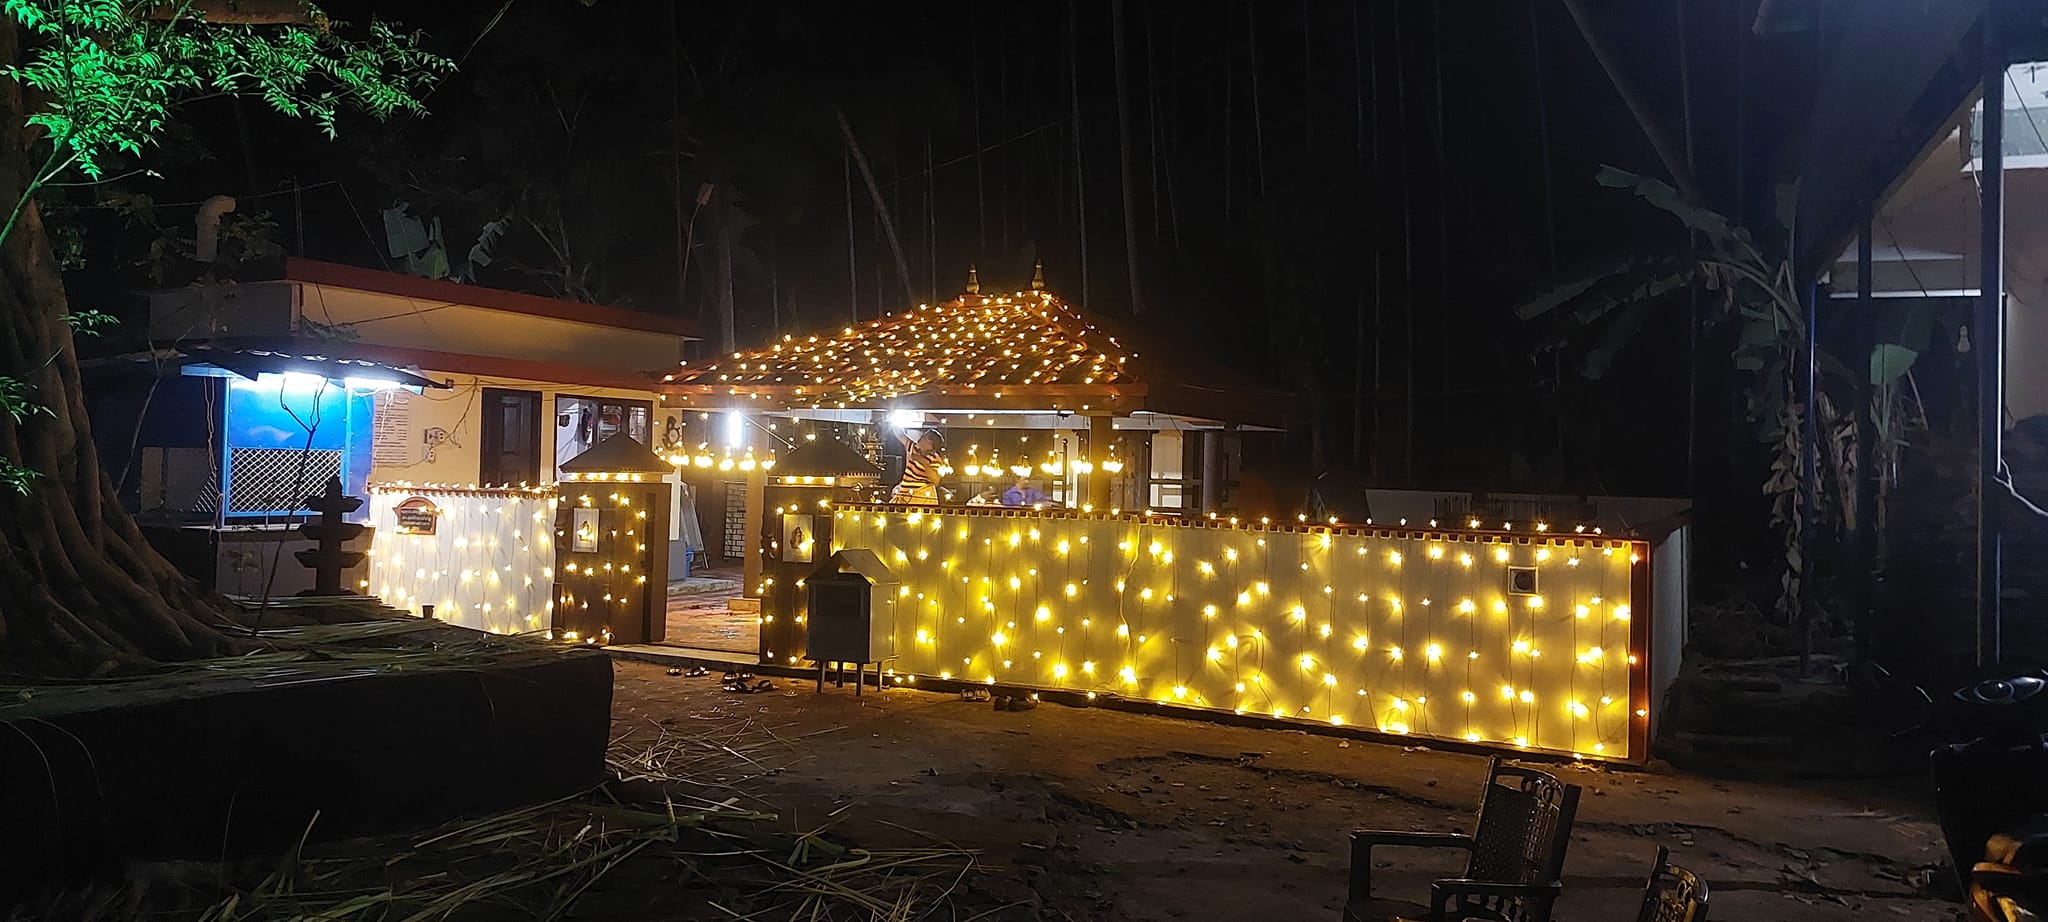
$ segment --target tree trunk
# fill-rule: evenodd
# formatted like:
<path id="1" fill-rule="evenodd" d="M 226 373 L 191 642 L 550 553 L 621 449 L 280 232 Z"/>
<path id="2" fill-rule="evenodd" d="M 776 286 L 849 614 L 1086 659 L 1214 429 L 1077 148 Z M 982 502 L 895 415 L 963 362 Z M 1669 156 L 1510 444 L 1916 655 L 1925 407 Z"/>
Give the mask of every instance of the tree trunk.
<path id="1" fill-rule="evenodd" d="M 733 274 L 732 246 L 733 224 L 730 186 L 718 189 L 718 204 L 715 210 L 718 228 L 716 246 L 718 280 L 717 303 L 722 353 L 731 354 L 737 349 L 735 285 Z"/>
<path id="2" fill-rule="evenodd" d="M 118 499 L 100 464 L 88 428 L 62 280 L 39 213 L 31 203 L 0 248 L 0 375 L 20 379 L 33 389 L 30 397 L 49 410 L 18 423 L 0 413 L 0 453 L 39 473 L 28 496 L 0 489 L 0 671 L 18 676 L 100 675 L 165 662 L 228 654 L 251 645 L 228 635 L 228 623 L 216 600 L 204 597 L 148 544 Z M 0 81 L 0 202 L 11 204 L 21 196 L 33 169 L 23 96 L 15 81 Z M 0 67 L 19 61 L 16 29 L 10 20 L 0 27 Z"/>

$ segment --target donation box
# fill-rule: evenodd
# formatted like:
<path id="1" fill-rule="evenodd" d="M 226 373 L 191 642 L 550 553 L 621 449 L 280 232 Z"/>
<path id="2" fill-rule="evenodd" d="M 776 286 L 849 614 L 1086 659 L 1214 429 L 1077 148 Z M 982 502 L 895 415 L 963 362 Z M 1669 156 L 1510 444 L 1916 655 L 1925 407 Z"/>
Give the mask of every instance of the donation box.
<path id="1" fill-rule="evenodd" d="M 836 552 L 807 577 L 807 657 L 822 667 L 827 663 L 882 663 L 894 657 L 894 633 L 900 585 L 895 576 L 872 550 L 853 548 Z"/>

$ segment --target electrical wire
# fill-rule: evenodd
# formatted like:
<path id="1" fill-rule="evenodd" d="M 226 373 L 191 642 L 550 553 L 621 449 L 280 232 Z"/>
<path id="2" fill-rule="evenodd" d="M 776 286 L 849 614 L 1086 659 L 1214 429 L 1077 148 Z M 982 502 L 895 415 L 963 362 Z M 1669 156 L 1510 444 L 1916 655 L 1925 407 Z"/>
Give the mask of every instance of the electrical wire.
<path id="1" fill-rule="evenodd" d="M 2027 511 L 2041 518 L 2048 519 L 2048 510 L 2022 494 L 2015 483 L 2010 469 L 2002 457 L 1999 461 L 1997 474 L 1992 478 L 1992 482 L 2003 488 Z"/>

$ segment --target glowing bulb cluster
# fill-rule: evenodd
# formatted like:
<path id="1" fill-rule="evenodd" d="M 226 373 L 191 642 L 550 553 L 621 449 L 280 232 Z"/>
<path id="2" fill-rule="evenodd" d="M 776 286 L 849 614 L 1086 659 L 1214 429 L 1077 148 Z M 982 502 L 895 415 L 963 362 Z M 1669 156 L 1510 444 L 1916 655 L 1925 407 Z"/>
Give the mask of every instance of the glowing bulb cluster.
<path id="1" fill-rule="evenodd" d="M 1093 325 L 1066 304 L 1043 290 L 1002 295 L 965 294 L 955 300 L 890 314 L 825 336 L 785 337 L 766 348 L 739 353 L 702 365 L 687 364 L 665 379 L 665 390 L 686 397 L 697 395 L 758 399 L 764 394 L 792 404 L 844 405 L 889 399 L 920 392 L 1001 398 L 1005 388 L 1017 389 L 1043 385 L 1099 387 L 1106 398 L 1109 387 L 1131 380 L 1127 364 L 1138 355 Z M 1122 466 L 1112 457 L 1102 467 L 1113 472 Z"/>
<path id="2" fill-rule="evenodd" d="M 547 631 L 552 625 L 555 552 L 555 510 L 559 501 L 552 486 L 490 487 L 393 482 L 369 486 L 369 522 L 374 528 L 365 577 L 356 588 L 417 616 L 430 604 L 438 621 L 492 633 L 509 634 Z M 433 501 L 433 534 L 401 531 L 397 506 L 415 496 Z"/>
<path id="3" fill-rule="evenodd" d="M 897 559 L 896 574 L 917 601 L 900 624 L 897 669 L 907 674 L 961 673 L 978 682 L 1134 697 L 1173 707 L 1195 707 L 1606 757 L 1629 757 L 1642 725 L 1633 713 L 1638 650 L 1630 606 L 1607 597 L 1633 598 L 1641 545 L 1577 533 L 1532 536 L 1356 529 L 1309 524 L 1186 523 L 1143 516 L 1046 511 L 978 510 L 947 515 L 943 529 L 909 517 L 936 513 L 885 506 L 851 506 L 837 510 L 835 541 Z M 1512 567 L 1533 567 L 1542 589 L 1516 582 L 1506 578 Z"/>

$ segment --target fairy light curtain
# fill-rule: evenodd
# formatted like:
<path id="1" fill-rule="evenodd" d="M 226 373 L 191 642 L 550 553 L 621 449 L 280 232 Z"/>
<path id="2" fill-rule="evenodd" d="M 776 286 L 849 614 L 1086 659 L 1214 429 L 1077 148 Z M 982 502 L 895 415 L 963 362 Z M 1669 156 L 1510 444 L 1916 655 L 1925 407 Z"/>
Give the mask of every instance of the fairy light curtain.
<path id="1" fill-rule="evenodd" d="M 832 548 L 873 549 L 902 582 L 892 669 L 900 675 L 1136 697 L 1167 704 L 1603 758 L 1637 758 L 1647 720 L 1646 666 L 1647 546 L 1597 536 L 1251 526 L 1114 516 L 984 510 L 906 511 L 899 507 L 849 506 L 836 510 Z"/>
<path id="2" fill-rule="evenodd" d="M 504 635 L 549 630 L 554 576 L 554 511 L 558 501 L 552 487 L 507 489 L 371 484 L 369 505 L 375 529 L 363 591 L 418 616 L 424 605 L 435 605 L 434 617 L 450 624 Z M 431 517 L 432 533 L 421 533 L 421 525 Z M 400 506 L 412 502 L 401 517 Z"/>

